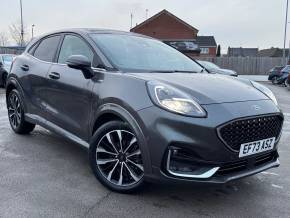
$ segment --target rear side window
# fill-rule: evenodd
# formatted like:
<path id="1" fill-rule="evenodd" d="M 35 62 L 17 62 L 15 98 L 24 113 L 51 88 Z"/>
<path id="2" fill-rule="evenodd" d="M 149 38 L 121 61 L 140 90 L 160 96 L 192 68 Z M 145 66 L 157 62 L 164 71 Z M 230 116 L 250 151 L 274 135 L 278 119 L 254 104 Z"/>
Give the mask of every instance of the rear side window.
<path id="1" fill-rule="evenodd" d="M 73 35 L 66 35 L 63 41 L 61 49 L 59 54 L 58 63 L 64 64 L 71 55 L 81 55 L 86 56 L 92 63 L 94 55 L 94 54 L 91 49 L 85 42 L 85 41 L 78 37 Z"/>
<path id="2" fill-rule="evenodd" d="M 60 37 L 58 34 L 57 36 L 53 36 L 48 38 L 43 39 L 38 46 L 34 52 L 34 57 L 35 57 L 41 60 L 49 62 L 52 62 L 56 53 L 56 52 L 60 38 Z"/>

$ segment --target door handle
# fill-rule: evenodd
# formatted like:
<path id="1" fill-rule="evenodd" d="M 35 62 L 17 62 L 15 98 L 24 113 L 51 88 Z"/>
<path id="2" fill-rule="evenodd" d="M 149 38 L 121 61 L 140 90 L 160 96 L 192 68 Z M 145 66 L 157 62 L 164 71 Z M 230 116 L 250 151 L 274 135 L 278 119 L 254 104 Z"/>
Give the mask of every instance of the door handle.
<path id="1" fill-rule="evenodd" d="M 24 71 L 28 71 L 29 70 L 29 66 L 25 64 L 21 66 L 21 69 Z"/>
<path id="2" fill-rule="evenodd" d="M 60 74 L 56 72 L 52 72 L 50 73 L 49 74 L 49 78 L 56 80 L 60 79 Z"/>

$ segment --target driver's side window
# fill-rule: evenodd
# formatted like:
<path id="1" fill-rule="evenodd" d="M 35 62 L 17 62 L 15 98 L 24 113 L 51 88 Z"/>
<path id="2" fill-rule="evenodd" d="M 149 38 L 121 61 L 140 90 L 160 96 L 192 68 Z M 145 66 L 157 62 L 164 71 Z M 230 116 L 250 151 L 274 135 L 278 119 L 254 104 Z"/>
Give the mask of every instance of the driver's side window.
<path id="1" fill-rule="evenodd" d="M 58 63 L 64 64 L 71 55 L 81 55 L 86 56 L 92 63 L 93 61 L 94 54 L 87 44 L 80 38 L 76 36 L 72 35 L 66 35 L 63 41 L 61 49 L 59 55 L 58 59 Z"/>

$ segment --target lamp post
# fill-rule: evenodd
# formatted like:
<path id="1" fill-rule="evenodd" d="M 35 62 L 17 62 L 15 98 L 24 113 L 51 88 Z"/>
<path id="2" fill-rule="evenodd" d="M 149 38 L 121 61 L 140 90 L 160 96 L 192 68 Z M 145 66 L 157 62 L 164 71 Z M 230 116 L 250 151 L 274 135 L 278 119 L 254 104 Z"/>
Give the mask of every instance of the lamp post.
<path id="1" fill-rule="evenodd" d="M 32 24 L 32 30 L 31 28 L 32 33 L 31 31 L 32 35 L 32 40 L 34 37 L 34 30 L 35 24 Z"/>
<path id="2" fill-rule="evenodd" d="M 286 41 L 287 33 L 288 19 L 288 6 L 289 0 L 287 0 L 286 8 L 286 12 L 285 25 L 284 40 L 283 56 L 284 61 L 285 60 L 286 52 L 285 53 Z"/>
<path id="3" fill-rule="evenodd" d="M 23 13 L 22 4 L 22 0 L 20 0 L 20 5 L 21 19 L 21 46 L 25 45 L 24 44 L 24 34 L 23 19 Z"/>

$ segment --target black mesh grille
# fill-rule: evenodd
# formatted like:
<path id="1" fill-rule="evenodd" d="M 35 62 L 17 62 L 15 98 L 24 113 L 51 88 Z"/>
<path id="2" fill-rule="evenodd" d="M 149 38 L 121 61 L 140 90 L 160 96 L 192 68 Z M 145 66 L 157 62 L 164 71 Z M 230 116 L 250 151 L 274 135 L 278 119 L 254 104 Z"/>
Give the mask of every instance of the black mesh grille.
<path id="1" fill-rule="evenodd" d="M 278 138 L 280 134 L 281 129 L 283 120 L 281 116 L 275 115 L 271 116 L 265 116 L 245 119 L 234 121 L 219 128 L 219 135 L 226 145 L 238 152 L 241 144 L 255 141 L 269 138 L 274 137 Z"/>

